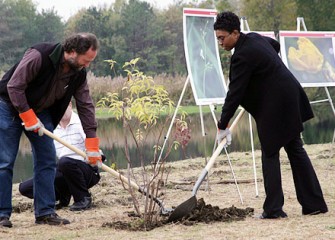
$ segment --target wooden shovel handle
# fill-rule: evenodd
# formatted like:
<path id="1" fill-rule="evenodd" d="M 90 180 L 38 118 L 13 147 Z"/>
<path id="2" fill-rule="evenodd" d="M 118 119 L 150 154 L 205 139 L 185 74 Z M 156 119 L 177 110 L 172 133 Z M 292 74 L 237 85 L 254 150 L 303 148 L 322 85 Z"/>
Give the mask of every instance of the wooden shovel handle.
<path id="1" fill-rule="evenodd" d="M 219 156 L 226 143 L 226 138 L 224 138 L 218 145 L 216 149 L 208 162 L 205 168 L 207 171 L 208 172 L 210 170 L 214 163 L 216 158 Z M 232 133 L 238 122 L 239 122 L 243 115 L 245 111 L 245 109 L 241 109 L 238 115 L 237 115 L 229 129 Z"/>
<path id="2" fill-rule="evenodd" d="M 138 185 L 134 182 L 125 177 L 113 169 L 102 163 L 101 168 L 103 170 L 110 173 L 117 178 L 118 178 L 124 183 L 129 186 L 129 185 L 135 189 L 139 191 L 141 191 L 141 190 Z M 86 158 L 86 153 L 72 145 L 68 143 L 62 139 L 51 132 L 44 128 L 43 129 L 43 133 L 53 139 L 62 144 L 81 156 L 85 158 Z"/>

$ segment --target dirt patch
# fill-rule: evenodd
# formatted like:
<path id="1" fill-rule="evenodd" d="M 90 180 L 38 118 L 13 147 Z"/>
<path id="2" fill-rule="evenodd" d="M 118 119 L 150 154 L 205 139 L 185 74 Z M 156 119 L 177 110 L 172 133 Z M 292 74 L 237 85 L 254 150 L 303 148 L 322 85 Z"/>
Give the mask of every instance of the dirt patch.
<path id="1" fill-rule="evenodd" d="M 13 206 L 13 210 L 11 210 L 15 213 L 22 213 L 26 211 L 31 211 L 32 213 L 33 209 L 33 205 L 32 202 L 19 202 L 18 204 L 14 204 Z"/>
<path id="2" fill-rule="evenodd" d="M 197 205 L 195 209 L 191 213 L 180 220 L 181 223 L 185 225 L 191 225 L 195 224 L 199 222 L 208 223 L 220 221 L 223 222 L 227 222 L 243 220 L 248 216 L 252 216 L 254 212 L 254 209 L 249 207 L 245 209 L 238 208 L 234 206 L 227 208 L 220 209 L 218 206 L 213 206 L 210 204 L 206 204 L 203 198 L 202 198 L 197 201 Z"/>
<path id="3" fill-rule="evenodd" d="M 174 224 L 181 224 L 190 226 L 200 222 L 204 223 L 221 222 L 226 222 L 239 221 L 243 220 L 248 216 L 252 216 L 254 213 L 254 209 L 249 207 L 244 209 L 238 208 L 234 206 L 227 208 L 220 209 L 218 206 L 213 206 L 210 204 L 206 204 L 203 198 L 200 198 L 197 202 L 197 206 L 187 215 Z M 169 224 L 167 220 L 168 217 L 156 222 L 155 224 L 149 226 L 147 225 L 135 215 L 131 213 L 128 213 L 128 216 L 133 218 L 130 222 L 114 221 L 116 222 L 106 222 L 102 224 L 102 227 L 108 227 L 119 230 L 138 231 L 149 231 L 155 228 L 163 226 Z"/>
<path id="4" fill-rule="evenodd" d="M 297 200 L 289 162 L 284 151 L 281 154 L 283 188 L 285 199 L 284 211 L 288 214 L 288 218 L 277 220 L 262 220 L 248 215 L 256 216 L 262 214 L 265 195 L 263 184 L 258 185 L 259 193 L 255 196 L 255 181 L 241 181 L 254 179 L 254 168 L 252 154 L 244 152 L 234 152 L 230 154 L 241 195 L 243 202 L 241 202 L 231 174 L 230 166 L 223 160 L 227 157 L 221 154 L 217 160 L 218 164 L 212 168 L 208 184 L 204 182 L 197 192 L 196 208 L 189 215 L 177 222 L 167 223 L 169 216 L 151 215 L 157 218 L 157 223 L 152 226 L 145 226 L 142 219 L 134 213 L 134 207 L 128 191 L 124 189 L 119 179 L 106 172 L 101 173 L 102 178 L 98 184 L 91 189 L 94 204 L 90 210 L 75 212 L 70 211 L 68 207 L 57 210 L 57 214 L 64 218 L 70 220 L 71 224 L 62 226 L 50 226 L 35 224 L 33 205 L 32 199 L 24 197 L 19 193 L 18 184 L 13 184 L 13 212 L 11 218 L 13 228 L 0 228 L 0 239 L 13 240 L 36 240 L 55 239 L 78 240 L 99 240 L 122 239 L 132 240 L 143 239 L 149 240 L 166 239 L 182 240 L 189 239 L 195 240 L 212 239 L 275 239 L 281 236 L 286 239 L 334 239 L 335 233 L 335 186 L 334 175 L 335 169 L 334 144 L 325 144 L 321 145 L 305 145 L 317 174 L 329 209 L 329 213 L 310 216 L 301 215 L 301 206 Z M 173 170 L 170 174 L 165 194 L 161 199 L 167 209 L 179 206 L 189 198 L 194 184 L 204 166 L 205 158 L 185 160 L 171 163 Z M 258 149 L 255 153 L 257 176 L 257 181 L 262 178 L 261 165 L 261 153 Z M 188 169 L 188 164 L 198 165 L 198 169 L 192 170 Z M 137 193 L 142 204 L 146 197 Z M 323 156 L 328 154 L 328 159 Z M 142 207 L 140 212 L 145 212 Z"/>

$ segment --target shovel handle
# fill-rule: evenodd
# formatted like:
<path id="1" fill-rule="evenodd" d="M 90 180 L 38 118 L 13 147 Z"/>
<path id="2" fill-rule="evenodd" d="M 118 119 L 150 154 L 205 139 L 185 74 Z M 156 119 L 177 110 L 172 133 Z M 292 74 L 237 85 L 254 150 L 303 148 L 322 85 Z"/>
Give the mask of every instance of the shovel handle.
<path id="1" fill-rule="evenodd" d="M 139 191 L 141 191 L 141 190 L 138 185 L 134 182 L 125 177 L 113 169 L 102 163 L 101 168 L 103 170 L 110 173 L 117 178 L 118 178 L 124 183 L 129 186 L 129 185 L 135 189 Z M 86 158 L 86 153 L 83 151 L 68 143 L 62 139 L 51 132 L 44 128 L 41 129 L 43 129 L 43 133 L 53 139 L 62 144 L 81 156 L 85 158 Z"/>
<path id="2" fill-rule="evenodd" d="M 219 155 L 224 147 L 226 143 L 226 138 L 224 138 L 218 145 L 216 149 L 212 155 L 210 159 L 203 170 L 202 171 L 195 184 L 192 191 L 192 196 L 195 196 L 202 182 L 205 178 L 212 167 L 216 159 Z M 230 128 L 229 128 L 231 132 L 232 132 L 243 115 L 245 111 L 246 110 L 242 109 L 241 110 L 234 120 Z"/>
<path id="3" fill-rule="evenodd" d="M 210 170 L 214 163 L 216 158 L 219 156 L 227 141 L 226 142 L 226 138 L 224 138 L 218 145 L 216 149 L 208 162 L 205 168 L 207 171 L 208 172 Z M 245 109 L 242 108 L 239 113 L 234 120 L 232 124 L 229 129 L 232 133 L 234 129 L 239 121 L 242 117 L 245 112 Z"/>

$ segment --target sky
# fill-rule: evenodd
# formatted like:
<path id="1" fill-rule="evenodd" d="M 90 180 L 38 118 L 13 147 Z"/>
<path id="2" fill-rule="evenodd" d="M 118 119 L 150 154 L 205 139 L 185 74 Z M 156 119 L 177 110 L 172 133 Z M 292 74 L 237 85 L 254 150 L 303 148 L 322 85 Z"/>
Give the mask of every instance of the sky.
<path id="1" fill-rule="evenodd" d="M 103 6 L 105 3 L 108 7 L 109 6 L 115 1 L 113 0 L 53 0 L 55 1 L 49 0 L 33 0 L 33 2 L 37 5 L 37 9 L 40 13 L 42 8 L 43 9 L 49 9 L 54 8 L 54 9 L 57 13 L 59 15 L 66 21 L 70 16 L 75 14 L 76 12 L 82 8 L 87 8 L 91 6 Z M 174 0 L 141 0 L 149 3 L 153 6 L 157 7 L 161 9 L 167 8 L 169 5 L 174 3 Z"/>

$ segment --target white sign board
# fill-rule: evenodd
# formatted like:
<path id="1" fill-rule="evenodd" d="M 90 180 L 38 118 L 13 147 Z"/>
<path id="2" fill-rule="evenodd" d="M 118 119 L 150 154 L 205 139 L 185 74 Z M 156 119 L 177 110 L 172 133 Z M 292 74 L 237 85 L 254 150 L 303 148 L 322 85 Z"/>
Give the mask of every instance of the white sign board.
<path id="1" fill-rule="evenodd" d="M 282 59 L 285 64 L 299 81 L 303 87 L 310 87 L 335 86 L 335 57 L 334 53 L 335 41 L 335 32 L 317 32 L 285 31 L 280 31 L 279 33 L 281 48 L 281 55 Z"/>
<path id="2" fill-rule="evenodd" d="M 227 88 L 224 80 L 224 76 L 222 71 L 220 58 L 218 49 L 218 45 L 213 27 L 217 13 L 215 10 L 203 9 L 183 8 L 183 19 L 184 47 L 188 73 L 196 103 L 198 105 L 223 104 L 227 93 Z"/>

